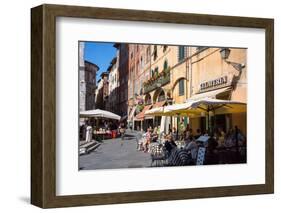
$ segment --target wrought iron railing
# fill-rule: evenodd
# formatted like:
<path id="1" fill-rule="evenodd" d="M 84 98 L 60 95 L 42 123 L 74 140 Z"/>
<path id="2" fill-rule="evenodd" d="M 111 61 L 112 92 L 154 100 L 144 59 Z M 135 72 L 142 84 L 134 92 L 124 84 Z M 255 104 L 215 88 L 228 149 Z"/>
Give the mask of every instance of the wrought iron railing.
<path id="1" fill-rule="evenodd" d="M 164 86 L 166 84 L 170 82 L 170 74 L 168 73 L 169 74 L 165 75 L 159 77 L 155 80 L 149 84 L 145 85 L 144 86 L 144 93 L 147 93 L 155 89 L 160 86 Z"/>

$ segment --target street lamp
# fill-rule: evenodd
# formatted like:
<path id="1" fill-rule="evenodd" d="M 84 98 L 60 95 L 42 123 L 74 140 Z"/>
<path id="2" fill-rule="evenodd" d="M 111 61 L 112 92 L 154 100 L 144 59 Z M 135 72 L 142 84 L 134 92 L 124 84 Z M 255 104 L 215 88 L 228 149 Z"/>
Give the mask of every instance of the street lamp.
<path id="1" fill-rule="evenodd" d="M 221 48 L 220 52 L 221 56 L 222 59 L 228 64 L 232 65 L 237 71 L 241 72 L 242 70 L 245 66 L 245 64 L 238 63 L 229 61 L 227 60 L 229 57 L 231 50 L 228 48 Z"/>
<path id="2" fill-rule="evenodd" d="M 231 51 L 229 48 L 223 48 L 220 50 L 221 58 L 224 60 L 228 59 L 229 56 Z"/>

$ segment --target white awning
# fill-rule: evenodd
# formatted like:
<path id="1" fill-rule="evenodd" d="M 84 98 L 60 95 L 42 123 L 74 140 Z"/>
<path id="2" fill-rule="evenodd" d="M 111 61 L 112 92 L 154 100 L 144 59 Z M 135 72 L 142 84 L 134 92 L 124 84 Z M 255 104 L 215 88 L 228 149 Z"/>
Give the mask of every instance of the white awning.
<path id="1" fill-rule="evenodd" d="M 121 117 L 120 116 L 108 111 L 97 109 L 93 110 L 84 111 L 80 112 L 80 118 L 87 118 L 92 117 L 103 118 L 107 118 L 111 119 L 120 120 Z"/>
<path id="2" fill-rule="evenodd" d="M 188 100 L 199 100 L 205 98 L 213 98 L 215 99 L 217 95 L 222 93 L 227 92 L 231 90 L 231 87 L 229 86 L 224 88 L 223 88 L 215 90 L 214 90 L 207 92 L 196 94 L 190 97 Z"/>

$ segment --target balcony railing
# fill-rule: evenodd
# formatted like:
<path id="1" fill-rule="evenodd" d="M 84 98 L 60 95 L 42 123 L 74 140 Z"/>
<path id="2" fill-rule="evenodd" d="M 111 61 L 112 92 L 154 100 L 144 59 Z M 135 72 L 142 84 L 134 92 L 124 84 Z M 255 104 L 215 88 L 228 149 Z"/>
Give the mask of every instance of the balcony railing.
<path id="1" fill-rule="evenodd" d="M 166 84 L 170 82 L 170 73 L 167 73 L 167 75 L 164 75 L 159 77 L 155 80 L 152 82 L 148 84 L 144 85 L 144 93 L 147 93 L 155 89 L 160 86 L 164 86 Z"/>

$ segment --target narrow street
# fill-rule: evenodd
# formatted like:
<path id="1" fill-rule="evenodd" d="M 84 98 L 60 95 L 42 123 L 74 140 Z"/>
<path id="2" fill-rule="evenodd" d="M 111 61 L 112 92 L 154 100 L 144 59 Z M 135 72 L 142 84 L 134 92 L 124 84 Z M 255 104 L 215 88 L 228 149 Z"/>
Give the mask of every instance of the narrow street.
<path id="1" fill-rule="evenodd" d="M 151 161 L 150 154 L 139 151 L 136 149 L 137 145 L 136 139 L 135 137 L 136 133 L 130 133 L 129 129 L 123 141 L 120 138 L 104 140 L 102 143 L 97 149 L 86 155 L 79 156 L 79 170 L 105 169 L 131 168 L 150 167 Z"/>

